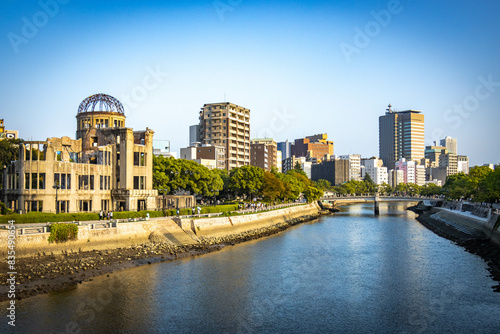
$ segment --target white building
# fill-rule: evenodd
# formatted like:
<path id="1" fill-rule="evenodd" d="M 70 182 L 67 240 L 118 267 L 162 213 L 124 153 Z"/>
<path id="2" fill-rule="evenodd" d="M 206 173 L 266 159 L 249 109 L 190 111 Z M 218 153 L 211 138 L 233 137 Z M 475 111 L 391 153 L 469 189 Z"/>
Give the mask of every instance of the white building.
<path id="1" fill-rule="evenodd" d="M 362 162 L 364 168 L 361 168 L 362 175 L 360 176 L 364 179 L 365 175 L 367 174 L 370 176 L 374 183 L 380 185 L 384 183 L 388 183 L 388 176 L 387 167 L 381 167 L 383 161 L 377 158 L 373 158 L 371 159 L 363 159 Z"/>
<path id="2" fill-rule="evenodd" d="M 339 156 L 339 159 L 345 160 L 349 160 L 349 180 L 359 181 L 362 179 L 361 176 L 361 155 L 357 154 L 352 154 L 348 155 L 343 155 Z"/>
<path id="3" fill-rule="evenodd" d="M 458 173 L 462 172 L 466 174 L 470 173 L 469 172 L 469 159 L 467 156 L 463 155 L 458 155 L 457 158 L 457 171 Z"/>
<path id="4" fill-rule="evenodd" d="M 426 179 L 426 171 L 425 166 L 421 165 L 416 165 L 415 172 L 415 182 L 418 186 L 422 186 L 425 185 Z"/>
<path id="5" fill-rule="evenodd" d="M 410 183 L 416 184 L 416 165 L 415 161 L 406 161 L 405 157 L 400 159 L 400 160 L 396 162 L 396 170 L 400 170 L 403 171 L 403 182 L 407 184 Z M 424 181 L 425 179 L 425 169 L 424 171 Z"/>

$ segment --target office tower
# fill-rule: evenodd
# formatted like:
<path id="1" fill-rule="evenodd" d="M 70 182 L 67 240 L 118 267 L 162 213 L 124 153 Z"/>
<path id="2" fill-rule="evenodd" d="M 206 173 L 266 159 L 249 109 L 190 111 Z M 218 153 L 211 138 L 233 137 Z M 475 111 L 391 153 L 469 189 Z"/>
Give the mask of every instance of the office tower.
<path id="1" fill-rule="evenodd" d="M 212 145 L 226 147 L 226 157 L 225 165 L 227 170 L 250 164 L 250 110 L 232 103 L 225 102 L 219 103 L 205 104 L 201 109 L 199 114 L 200 140 L 201 144 L 209 146 Z"/>
<path id="2" fill-rule="evenodd" d="M 379 117 L 379 154 L 385 165 L 390 169 L 395 169 L 395 162 L 403 158 L 409 161 L 424 159 L 424 116 L 421 111 L 413 110 L 399 111 L 394 111 L 389 104 L 386 114 Z"/>
<path id="3" fill-rule="evenodd" d="M 440 146 L 446 147 L 449 153 L 457 154 L 457 139 L 446 136 L 445 138 L 440 140 Z"/>
<path id="4" fill-rule="evenodd" d="M 277 150 L 283 152 L 281 153 L 282 157 L 282 160 L 286 159 L 291 157 L 291 149 L 292 143 L 288 141 L 288 138 L 285 142 L 281 142 L 277 143 Z"/>

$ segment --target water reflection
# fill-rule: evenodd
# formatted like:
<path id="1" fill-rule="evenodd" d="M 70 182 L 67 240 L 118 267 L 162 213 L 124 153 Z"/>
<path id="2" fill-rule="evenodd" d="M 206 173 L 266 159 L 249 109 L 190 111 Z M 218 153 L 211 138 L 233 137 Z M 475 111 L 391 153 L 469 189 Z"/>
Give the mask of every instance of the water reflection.
<path id="1" fill-rule="evenodd" d="M 494 284 L 488 277 L 483 261 L 427 230 L 414 220 L 414 213 L 405 210 L 406 203 L 382 203 L 379 216 L 374 216 L 372 204 L 349 205 L 333 216 L 325 217 L 316 222 L 301 225 L 276 236 L 227 248 L 220 252 L 169 263 L 163 263 L 129 269 L 79 285 L 76 289 L 18 301 L 18 325 L 13 331 L 18 333 L 67 332 L 78 328 L 83 333 L 162 333 L 166 332 L 185 333 L 249 333 L 402 332 L 456 332 L 473 331 L 495 332 L 500 322 L 500 297 L 489 288 Z"/>

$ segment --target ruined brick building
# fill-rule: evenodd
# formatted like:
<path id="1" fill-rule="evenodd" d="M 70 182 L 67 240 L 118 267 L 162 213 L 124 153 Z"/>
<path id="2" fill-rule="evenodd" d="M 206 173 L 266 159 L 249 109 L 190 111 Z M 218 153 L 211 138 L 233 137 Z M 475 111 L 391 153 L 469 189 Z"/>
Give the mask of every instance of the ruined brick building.
<path id="1" fill-rule="evenodd" d="M 76 140 L 68 137 L 56 138 L 49 138 L 45 141 L 26 141 L 19 146 L 19 159 L 11 163 L 4 171 L 4 187 L 1 200 L 14 211 L 24 213 L 32 211 L 47 212 L 97 212 L 101 210 L 153 210 L 157 208 L 157 191 L 152 189 L 153 167 L 153 131 L 147 128 L 143 131 L 138 131 L 125 127 L 126 118 L 122 104 L 112 96 L 98 93 L 85 99 L 80 105 L 76 116 L 77 122 Z"/>

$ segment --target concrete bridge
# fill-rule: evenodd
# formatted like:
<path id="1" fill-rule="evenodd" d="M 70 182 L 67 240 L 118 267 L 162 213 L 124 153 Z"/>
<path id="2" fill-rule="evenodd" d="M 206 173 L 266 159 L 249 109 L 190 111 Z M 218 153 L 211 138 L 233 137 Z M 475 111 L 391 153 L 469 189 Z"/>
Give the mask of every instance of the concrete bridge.
<path id="1" fill-rule="evenodd" d="M 440 199 L 425 197 L 397 196 L 380 196 L 379 194 L 375 194 L 375 196 L 325 196 L 320 199 L 323 202 L 329 203 L 334 207 L 341 204 L 354 203 L 365 203 L 374 202 L 374 211 L 377 216 L 379 213 L 379 202 L 407 202 L 424 201 L 428 201 L 432 202 L 443 201 Z"/>

